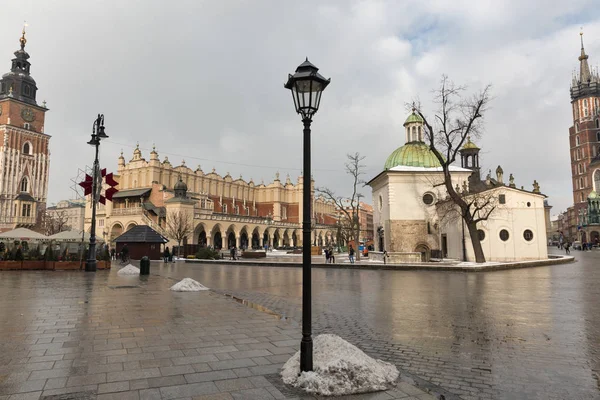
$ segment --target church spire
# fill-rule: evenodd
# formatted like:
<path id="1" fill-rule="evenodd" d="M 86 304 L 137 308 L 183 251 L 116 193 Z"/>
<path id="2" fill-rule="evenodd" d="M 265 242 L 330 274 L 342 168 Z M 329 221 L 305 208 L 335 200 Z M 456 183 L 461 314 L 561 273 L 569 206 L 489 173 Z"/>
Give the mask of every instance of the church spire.
<path id="1" fill-rule="evenodd" d="M 21 38 L 19 39 L 21 47 L 21 49 L 23 52 L 27 41 L 25 37 L 26 31 L 25 29 L 27 25 L 26 22 L 23 27 L 22 34 Z"/>
<path id="2" fill-rule="evenodd" d="M 583 41 L 583 33 L 581 30 L 580 34 L 581 46 L 581 54 L 578 58 L 580 62 L 580 82 L 584 83 L 590 81 L 591 77 L 590 70 L 588 62 L 588 56 L 585 52 Z"/>

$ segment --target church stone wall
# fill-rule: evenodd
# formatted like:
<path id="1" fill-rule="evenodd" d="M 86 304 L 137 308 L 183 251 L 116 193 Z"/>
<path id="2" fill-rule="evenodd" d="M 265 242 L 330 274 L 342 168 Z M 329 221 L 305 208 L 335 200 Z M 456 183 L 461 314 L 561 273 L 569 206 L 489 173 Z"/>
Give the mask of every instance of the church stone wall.
<path id="1" fill-rule="evenodd" d="M 439 244 L 437 239 L 437 235 L 427 233 L 427 223 L 422 220 L 393 220 L 389 221 L 389 227 L 387 230 L 390 234 L 387 248 L 388 248 L 390 252 L 414 252 L 419 245 L 426 245 L 430 250 L 439 248 Z"/>

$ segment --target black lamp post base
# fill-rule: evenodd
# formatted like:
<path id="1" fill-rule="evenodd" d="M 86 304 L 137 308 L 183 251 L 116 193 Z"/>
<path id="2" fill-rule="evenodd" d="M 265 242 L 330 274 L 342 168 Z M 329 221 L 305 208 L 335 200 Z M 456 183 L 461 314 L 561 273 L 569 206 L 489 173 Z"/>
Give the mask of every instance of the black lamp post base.
<path id="1" fill-rule="evenodd" d="M 97 269 L 97 262 L 96 260 L 90 261 L 92 260 L 88 260 L 86 263 L 85 267 L 85 271 L 91 272 L 95 272 Z"/>
<path id="2" fill-rule="evenodd" d="M 303 338 L 301 342 L 300 361 L 300 372 L 309 371 L 313 371 L 313 343 L 312 338 L 306 340 Z"/>

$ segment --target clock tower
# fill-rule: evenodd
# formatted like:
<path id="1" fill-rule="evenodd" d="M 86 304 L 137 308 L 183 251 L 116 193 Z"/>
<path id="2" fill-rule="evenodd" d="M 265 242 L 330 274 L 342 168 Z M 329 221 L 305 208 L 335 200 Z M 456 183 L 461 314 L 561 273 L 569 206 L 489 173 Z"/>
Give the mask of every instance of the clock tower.
<path id="1" fill-rule="evenodd" d="M 24 28 L 20 40 L 20 49 L 15 52 L 10 71 L 3 75 L 0 81 L 0 232 L 20 227 L 33 227 L 36 223 L 38 212 L 45 208 L 47 196 L 49 169 L 49 144 L 50 136 L 44 133 L 44 123 L 46 110 L 45 101 L 40 107 L 36 100 L 37 89 L 36 82 L 30 74 L 29 54 L 25 50 L 26 41 Z"/>

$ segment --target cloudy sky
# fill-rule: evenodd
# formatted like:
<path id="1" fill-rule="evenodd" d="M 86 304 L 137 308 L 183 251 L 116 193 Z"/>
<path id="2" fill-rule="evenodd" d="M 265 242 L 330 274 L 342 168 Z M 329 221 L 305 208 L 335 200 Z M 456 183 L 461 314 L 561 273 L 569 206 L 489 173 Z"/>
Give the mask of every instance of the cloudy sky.
<path id="1" fill-rule="evenodd" d="M 368 180 L 380 172 L 389 154 L 404 142 L 405 103 L 419 97 L 430 115 L 432 94 L 443 73 L 474 92 L 491 82 L 493 98 L 486 120 L 486 132 L 478 143 L 483 149 L 480 157 L 484 172 L 501 164 L 506 175 L 513 172 L 517 185 L 530 189 L 535 178 L 557 213 L 572 203 L 567 131 L 571 123 L 569 88 L 572 70 L 578 67 L 580 25 L 584 28 L 585 47 L 594 68 L 600 61 L 600 11 L 595 0 L 411 1 L 241 0 L 211 1 L 106 0 L 102 1 L 24 0 L 3 3 L 0 30 L 0 73 L 8 71 L 24 20 L 28 21 L 27 50 L 31 54 L 32 74 L 38 84 L 38 103 L 47 100 L 46 133 L 52 135 L 49 204 L 72 196 L 70 179 L 93 160 L 93 148 L 87 144 L 96 114 L 104 113 L 108 140 L 101 145 L 101 165 L 115 171 L 121 148 L 129 160 L 138 141 L 146 157 L 154 142 L 161 158 L 167 155 L 173 164 L 201 165 L 206 173 L 214 167 L 218 173 L 270 182 L 277 171 L 295 181 L 302 167 L 301 120 L 294 112 L 291 96 L 282 83 L 307 56 L 332 82 L 323 95 L 321 107 L 313 122 L 313 170 L 317 186 L 329 186 L 341 194 L 350 192 L 351 179 L 342 172 L 347 153 L 360 152 L 363 156 Z"/>

